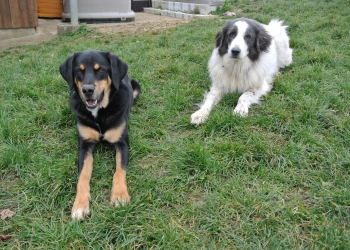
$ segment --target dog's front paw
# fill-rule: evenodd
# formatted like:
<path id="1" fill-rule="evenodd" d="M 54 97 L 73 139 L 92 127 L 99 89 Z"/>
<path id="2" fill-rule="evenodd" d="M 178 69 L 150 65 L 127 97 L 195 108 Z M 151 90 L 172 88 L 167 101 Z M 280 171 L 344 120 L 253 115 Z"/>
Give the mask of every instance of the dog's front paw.
<path id="1" fill-rule="evenodd" d="M 112 191 L 111 199 L 110 201 L 111 205 L 119 206 L 123 206 L 129 203 L 130 203 L 130 197 L 126 189 L 126 188 L 124 189 L 117 190 L 113 192 Z"/>
<path id="2" fill-rule="evenodd" d="M 194 124 L 198 125 L 202 123 L 207 119 L 209 115 L 209 111 L 206 109 L 199 109 L 199 110 L 192 114 L 191 117 L 191 123 Z"/>
<path id="3" fill-rule="evenodd" d="M 233 115 L 238 115 L 242 117 L 246 117 L 248 114 L 248 108 L 242 105 L 237 105 L 233 112 Z"/>
<path id="4" fill-rule="evenodd" d="M 89 215 L 90 214 L 89 205 L 89 198 L 82 198 L 76 197 L 75 201 L 73 206 L 71 215 L 72 219 L 83 220 L 85 216 Z"/>

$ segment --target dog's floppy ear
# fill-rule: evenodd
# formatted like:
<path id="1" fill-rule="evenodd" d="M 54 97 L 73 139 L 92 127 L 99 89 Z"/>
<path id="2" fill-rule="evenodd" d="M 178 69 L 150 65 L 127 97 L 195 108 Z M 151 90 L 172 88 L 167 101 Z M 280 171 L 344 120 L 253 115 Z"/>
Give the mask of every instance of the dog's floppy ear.
<path id="1" fill-rule="evenodd" d="M 272 38 L 261 24 L 257 22 L 252 22 L 251 24 L 254 29 L 255 35 L 256 33 L 255 43 L 254 45 L 250 47 L 248 57 L 253 61 L 257 60 L 259 58 L 259 54 L 262 52 L 267 52 L 271 44 Z"/>
<path id="2" fill-rule="evenodd" d="M 227 53 L 228 47 L 228 45 L 226 41 L 226 32 L 225 28 L 222 28 L 217 34 L 215 39 L 216 41 L 216 48 L 218 48 L 219 55 L 222 56 Z"/>
<path id="3" fill-rule="evenodd" d="M 73 88 L 74 81 L 73 78 L 73 62 L 75 55 L 75 54 L 66 59 L 66 61 L 61 64 L 59 68 L 60 73 L 64 79 L 65 79 L 69 86 L 69 89 L 72 90 Z"/>
<path id="4" fill-rule="evenodd" d="M 259 52 L 264 52 L 268 51 L 269 46 L 271 45 L 272 37 L 268 34 L 264 28 L 262 28 L 258 34 L 256 41 L 256 45 Z"/>
<path id="5" fill-rule="evenodd" d="M 124 77 L 126 76 L 128 69 L 128 67 L 126 63 L 125 63 L 121 60 L 115 55 L 111 53 L 109 53 L 107 54 L 110 61 L 111 69 L 111 79 L 114 87 L 118 90 L 121 82 Z"/>

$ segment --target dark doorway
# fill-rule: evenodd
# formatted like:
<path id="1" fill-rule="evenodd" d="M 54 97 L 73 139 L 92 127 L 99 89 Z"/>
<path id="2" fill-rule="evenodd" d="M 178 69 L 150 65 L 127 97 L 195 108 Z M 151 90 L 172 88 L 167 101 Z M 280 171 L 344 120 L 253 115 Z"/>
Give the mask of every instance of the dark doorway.
<path id="1" fill-rule="evenodd" d="M 150 7 L 151 5 L 151 0 L 131 0 L 131 9 L 135 12 L 142 12 L 144 7 Z"/>

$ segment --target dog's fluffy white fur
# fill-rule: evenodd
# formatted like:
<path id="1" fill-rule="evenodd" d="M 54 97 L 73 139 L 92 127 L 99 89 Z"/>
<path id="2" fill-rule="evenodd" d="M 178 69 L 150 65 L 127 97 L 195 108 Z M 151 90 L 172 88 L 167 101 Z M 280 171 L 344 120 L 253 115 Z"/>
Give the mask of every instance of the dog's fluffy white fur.
<path id="1" fill-rule="evenodd" d="M 212 82 L 210 90 L 205 96 L 204 100 L 199 110 L 192 114 L 191 119 L 191 124 L 199 124 L 204 122 L 208 117 L 210 112 L 213 108 L 220 100 L 224 94 L 235 92 L 242 93 L 234 110 L 233 113 L 243 116 L 247 116 L 249 107 L 253 104 L 259 103 L 261 96 L 266 95 L 271 89 L 274 76 L 279 73 L 279 69 L 290 65 L 292 61 L 292 50 L 289 46 L 289 38 L 286 31 L 287 26 L 283 26 L 283 21 L 273 20 L 267 25 L 262 24 L 252 19 L 240 18 L 234 20 L 228 21 L 216 37 L 216 44 L 208 64 L 208 68 Z"/>

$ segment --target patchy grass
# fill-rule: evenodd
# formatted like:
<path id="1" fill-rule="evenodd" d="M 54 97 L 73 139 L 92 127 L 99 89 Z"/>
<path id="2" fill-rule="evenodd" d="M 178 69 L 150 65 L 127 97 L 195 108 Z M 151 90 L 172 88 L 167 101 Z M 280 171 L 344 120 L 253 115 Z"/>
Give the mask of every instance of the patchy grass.
<path id="1" fill-rule="evenodd" d="M 273 89 L 260 106 L 253 106 L 247 118 L 232 116 L 232 110 L 238 99 L 236 94 L 228 95 L 217 105 L 204 125 L 196 127 L 189 124 L 190 116 L 210 85 L 206 65 L 214 45 L 214 37 L 227 19 L 197 20 L 169 30 L 132 37 L 102 34 L 85 27 L 75 34 L 64 36 L 42 44 L 9 49 L 0 54 L 0 67 L 2 71 L 0 82 L 0 208 L 15 211 L 16 215 L 0 222 L 1 236 L 0 247 L 6 249 L 34 248 L 39 249 L 150 249 L 347 249 L 350 243 L 350 127 L 349 122 L 350 80 L 350 12 L 347 1 L 334 0 L 322 1 L 261 1 L 237 0 L 231 4 L 242 11 L 237 15 L 256 19 L 265 23 L 274 18 L 284 19 L 289 28 L 295 61 L 277 77 Z M 130 135 L 131 153 L 128 177 L 132 202 L 128 206 L 116 208 L 109 206 L 108 202 L 114 165 L 113 149 L 105 145 L 98 147 L 95 154 L 94 171 L 91 184 L 91 216 L 82 222 L 71 221 L 69 216 L 76 189 L 77 134 L 74 117 L 68 106 L 68 88 L 58 71 L 58 65 L 74 52 L 93 48 L 116 53 L 129 64 L 129 75 L 141 82 L 143 93 L 133 107 L 130 119 Z"/>
<path id="2" fill-rule="evenodd" d="M 225 0 L 224 5 L 222 6 L 217 6 L 215 11 L 211 11 L 210 14 L 217 15 L 222 15 L 226 12 L 231 12 L 233 9 L 232 1 L 228 0 Z"/>

